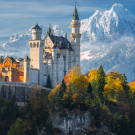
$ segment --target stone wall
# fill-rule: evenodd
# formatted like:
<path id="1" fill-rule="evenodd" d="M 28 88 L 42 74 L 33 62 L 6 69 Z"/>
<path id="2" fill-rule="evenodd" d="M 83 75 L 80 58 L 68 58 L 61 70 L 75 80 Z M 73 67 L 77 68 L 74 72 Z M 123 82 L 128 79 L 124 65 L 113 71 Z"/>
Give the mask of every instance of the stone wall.
<path id="1" fill-rule="evenodd" d="M 7 99 L 9 98 L 9 95 L 15 96 L 16 102 L 26 102 L 27 99 L 30 92 L 36 88 L 33 87 L 35 87 L 34 85 L 21 83 L 4 82 L 0 82 L 0 96 Z"/>

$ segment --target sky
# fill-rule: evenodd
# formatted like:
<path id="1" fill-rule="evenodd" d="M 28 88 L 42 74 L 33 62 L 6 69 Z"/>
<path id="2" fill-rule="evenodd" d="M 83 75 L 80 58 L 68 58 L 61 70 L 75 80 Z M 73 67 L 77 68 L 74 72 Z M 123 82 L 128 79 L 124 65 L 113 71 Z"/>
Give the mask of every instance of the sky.
<path id="1" fill-rule="evenodd" d="M 135 15 L 135 0 L 0 0 L 0 45 L 4 42 L 9 40 L 10 37 L 15 33 L 19 35 L 21 34 L 25 34 L 30 28 L 38 23 L 44 25 L 49 26 L 49 22 L 52 25 L 59 25 L 65 27 L 66 27 L 70 26 L 71 20 L 74 10 L 75 2 L 77 2 L 77 8 L 80 20 L 88 18 L 95 13 L 96 10 L 105 11 L 105 10 L 109 10 L 112 6 L 112 5 L 116 3 L 120 3 L 121 4 Z"/>

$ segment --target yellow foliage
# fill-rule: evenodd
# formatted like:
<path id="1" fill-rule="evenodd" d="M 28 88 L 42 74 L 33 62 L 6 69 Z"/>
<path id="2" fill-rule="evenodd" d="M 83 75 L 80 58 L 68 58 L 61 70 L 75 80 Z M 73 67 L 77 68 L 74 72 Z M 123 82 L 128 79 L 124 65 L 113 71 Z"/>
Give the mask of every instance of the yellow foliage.
<path id="1" fill-rule="evenodd" d="M 49 93 L 48 98 L 51 102 L 53 99 L 55 99 L 55 97 L 59 95 L 60 89 L 60 85 L 59 84 Z"/>
<path id="2" fill-rule="evenodd" d="M 111 72 L 110 73 L 106 75 L 106 85 L 104 87 L 104 96 L 106 96 L 109 100 L 117 102 L 116 100 L 118 95 L 119 97 L 120 93 L 123 93 L 124 91 L 123 87 L 121 83 L 122 83 L 121 78 L 122 75 L 118 72 L 113 71 Z"/>
<path id="3" fill-rule="evenodd" d="M 63 99 L 68 99 L 69 98 L 69 94 L 67 92 L 65 95 L 64 93 Z"/>
<path id="4" fill-rule="evenodd" d="M 77 78 L 75 77 L 82 75 L 81 70 L 83 69 L 80 67 L 74 66 L 76 67 L 74 67 L 70 70 L 68 71 L 64 78 L 64 80 L 67 86 L 67 88 L 70 84 L 71 83 Z"/>
<path id="5" fill-rule="evenodd" d="M 72 97 L 73 102 L 76 102 L 79 95 L 80 94 L 75 93 Z"/>
<path id="6" fill-rule="evenodd" d="M 97 77 L 97 70 L 95 69 L 91 70 L 90 70 L 88 74 L 88 76 L 90 83 L 94 78 L 96 81 Z"/>
<path id="7" fill-rule="evenodd" d="M 74 83 L 76 87 L 76 91 L 78 94 L 82 94 L 85 95 L 86 94 L 89 81 L 88 82 L 88 77 L 84 75 L 81 75 L 77 77 L 74 81 Z"/>

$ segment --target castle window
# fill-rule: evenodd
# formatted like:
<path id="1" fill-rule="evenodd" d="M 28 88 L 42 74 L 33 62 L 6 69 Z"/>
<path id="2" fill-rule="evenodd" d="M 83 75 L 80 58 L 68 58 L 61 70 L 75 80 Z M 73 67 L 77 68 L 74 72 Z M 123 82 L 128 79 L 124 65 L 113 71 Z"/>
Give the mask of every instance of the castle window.
<path id="1" fill-rule="evenodd" d="M 19 72 L 16 73 L 19 74 Z"/>
<path id="2" fill-rule="evenodd" d="M 18 80 L 18 77 L 17 78 Z"/>
<path id="3" fill-rule="evenodd" d="M 37 47 L 39 47 L 39 43 L 37 43 Z"/>
<path id="4" fill-rule="evenodd" d="M 77 56 L 78 58 L 78 55 Z"/>
<path id="5" fill-rule="evenodd" d="M 33 46 L 35 49 L 36 44 L 34 42 Z"/>
<path id="6" fill-rule="evenodd" d="M 32 43 L 30 43 L 30 47 L 32 48 Z"/>
<path id="7" fill-rule="evenodd" d="M 22 77 L 21 78 L 22 80 Z"/>

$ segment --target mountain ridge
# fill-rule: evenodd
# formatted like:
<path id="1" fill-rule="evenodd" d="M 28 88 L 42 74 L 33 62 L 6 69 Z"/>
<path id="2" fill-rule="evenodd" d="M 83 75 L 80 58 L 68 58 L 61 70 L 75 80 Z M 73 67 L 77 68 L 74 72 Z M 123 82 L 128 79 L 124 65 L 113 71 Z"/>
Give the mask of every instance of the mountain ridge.
<path id="1" fill-rule="evenodd" d="M 112 71 L 113 70 L 117 70 L 122 73 L 126 73 L 128 77 L 128 81 L 132 81 L 133 79 L 133 75 L 135 72 L 132 70 L 135 68 L 135 64 L 133 62 L 135 51 L 135 16 L 127 9 L 123 7 L 124 6 L 118 3 L 115 3 L 111 8 L 110 10 L 106 10 L 102 12 L 98 10 L 91 16 L 88 18 L 80 21 L 81 23 L 80 33 L 82 34 L 81 45 L 81 63 L 83 71 L 83 73 L 86 73 L 88 69 L 97 68 L 102 64 L 106 72 Z M 32 26 L 26 33 L 19 36 L 16 34 L 11 36 L 8 42 L 6 42 L 0 46 L 1 51 L 0 53 L 2 54 L 23 57 L 26 55 L 29 55 L 29 49 L 28 40 L 32 40 L 31 32 Z M 55 25 L 52 27 L 54 35 L 64 36 L 66 32 L 68 36 L 68 39 L 70 39 L 69 35 L 71 32 L 71 27 L 61 27 L 57 25 Z M 42 38 L 44 38 L 48 30 L 48 27 L 43 25 L 39 25 L 43 30 Z M 124 63 L 127 66 L 123 68 Z M 21 50 L 21 55 L 20 53 Z"/>

